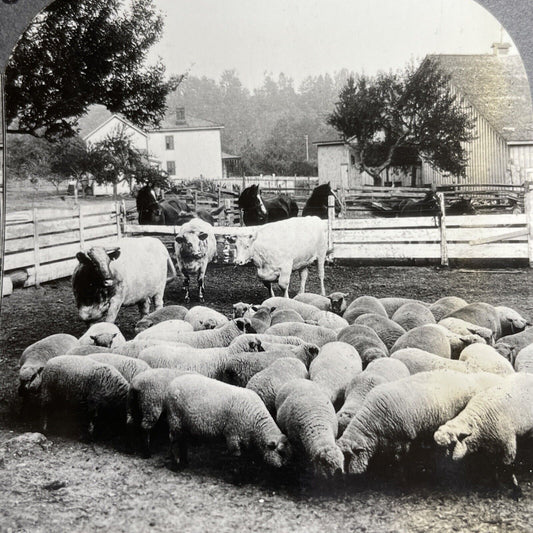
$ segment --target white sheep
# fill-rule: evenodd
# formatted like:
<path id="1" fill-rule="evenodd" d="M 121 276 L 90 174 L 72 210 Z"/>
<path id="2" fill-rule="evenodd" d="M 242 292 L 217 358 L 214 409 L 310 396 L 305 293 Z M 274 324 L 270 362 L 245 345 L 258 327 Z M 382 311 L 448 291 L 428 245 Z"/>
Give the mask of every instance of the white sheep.
<path id="1" fill-rule="evenodd" d="M 345 389 L 354 376 L 358 374 L 362 371 L 362 361 L 356 349 L 351 345 L 344 342 L 337 341 L 324 344 L 318 354 L 309 367 L 309 376 L 311 380 L 317 384 L 328 397 L 334 406 L 339 404 L 344 401 Z"/>
<path id="2" fill-rule="evenodd" d="M 254 391 L 220 382 L 200 375 L 183 375 L 176 378 L 169 384 L 165 403 L 173 456 L 176 464 L 181 466 L 187 464 L 187 436 L 206 439 L 224 437 L 229 451 L 234 455 L 240 455 L 243 448 L 254 447 L 261 454 L 264 461 L 271 466 L 282 467 L 290 457 L 290 447 L 286 438 L 274 421 L 260 398 Z"/>
<path id="3" fill-rule="evenodd" d="M 275 401 L 278 393 L 285 383 L 294 379 L 308 379 L 308 372 L 306 366 L 300 360 L 293 358 L 281 358 L 271 363 L 267 368 L 255 374 L 247 383 L 246 387 L 256 392 L 263 401 L 265 405 L 271 414 L 275 415 Z"/>
<path id="4" fill-rule="evenodd" d="M 191 308 L 183 318 L 184 321 L 189 323 L 192 325 L 193 331 L 198 331 L 206 329 L 213 329 L 221 326 L 225 324 L 229 321 L 223 314 L 213 309 L 203 306 L 198 305 Z"/>
<path id="5" fill-rule="evenodd" d="M 270 327 L 272 319 L 271 312 L 269 308 L 261 306 L 255 307 L 255 311 L 252 316 L 248 317 L 250 321 L 252 328 L 258 333 L 263 333 Z"/>
<path id="6" fill-rule="evenodd" d="M 111 353 L 111 349 L 102 346 L 88 345 L 78 345 L 80 344 L 74 346 L 62 355 L 78 355 L 83 356 L 96 353 Z"/>
<path id="7" fill-rule="evenodd" d="M 303 345 L 308 343 L 304 340 L 299 337 L 293 336 L 285 336 L 268 334 L 264 333 L 260 334 L 254 334 L 248 333 L 237 337 L 229 344 L 232 345 L 250 342 L 256 342 L 258 341 L 262 343 L 289 344 L 295 346 Z"/>
<path id="8" fill-rule="evenodd" d="M 388 350 L 390 350 L 398 338 L 407 332 L 405 329 L 388 317 L 374 313 L 367 313 L 359 316 L 352 324 L 364 325 L 373 329 L 386 346 Z"/>
<path id="9" fill-rule="evenodd" d="M 491 330 L 495 339 L 498 339 L 501 335 L 501 322 L 500 315 L 494 306 L 483 302 L 474 302 L 463 307 L 442 318 L 452 317 L 461 319 L 465 321 Z"/>
<path id="10" fill-rule="evenodd" d="M 233 311 L 232 318 L 239 318 L 247 316 L 252 316 L 254 311 L 253 310 L 254 305 L 242 302 L 238 302 L 232 306 Z"/>
<path id="11" fill-rule="evenodd" d="M 420 303 L 414 302 L 409 302 L 398 308 L 392 316 L 391 319 L 396 322 L 407 331 L 408 331 L 416 327 L 428 324 L 435 324 L 436 320 L 428 307 Z"/>
<path id="12" fill-rule="evenodd" d="M 175 319 L 160 322 L 147 329 L 144 330 L 137 334 L 134 340 L 153 339 L 170 342 L 179 342 L 178 338 L 181 334 L 193 332 L 193 327 L 190 323 L 183 320 Z"/>
<path id="13" fill-rule="evenodd" d="M 459 335 L 451 331 L 447 328 L 439 324 L 430 326 L 441 330 L 447 338 L 449 342 L 451 351 L 451 359 L 458 359 L 463 349 L 468 346 L 476 343 L 487 344 L 485 339 L 480 336 L 475 334 Z"/>
<path id="14" fill-rule="evenodd" d="M 342 453 L 335 443 L 338 427 L 334 408 L 327 396 L 315 382 L 304 379 L 296 379 L 286 383 L 279 391 L 276 400 L 276 421 L 288 437 L 292 444 L 302 449 L 306 458 L 312 465 L 316 475 L 326 478 L 331 478 L 344 472 L 344 458 Z"/>
<path id="15" fill-rule="evenodd" d="M 139 359 L 112 353 L 94 353 L 87 356 L 98 362 L 110 365 L 117 369 L 126 380 L 129 384 L 136 375 L 150 369 L 150 366 L 145 362 Z"/>
<path id="16" fill-rule="evenodd" d="M 28 346 L 23 352 L 19 361 L 20 368 L 19 373 L 19 394 L 24 396 L 30 389 L 35 392 L 39 389 L 41 381 L 41 373 L 47 361 L 54 357 L 65 354 L 74 347 L 79 345 L 78 339 L 72 335 L 60 333 L 48 336 Z"/>
<path id="17" fill-rule="evenodd" d="M 118 327 L 114 323 L 106 322 L 100 322 L 91 325 L 87 331 L 79 339 L 79 345 L 89 345 L 105 347 L 113 349 L 126 343 L 126 340 Z"/>
<path id="18" fill-rule="evenodd" d="M 338 332 L 349 325 L 348 321 L 347 321 L 342 317 L 335 313 L 325 311 L 323 317 L 319 319 L 317 324 L 318 326 L 328 328 Z"/>
<path id="19" fill-rule="evenodd" d="M 265 335 L 294 336 L 298 337 L 307 342 L 315 344 L 320 347 L 329 342 L 337 340 L 337 333 L 331 330 L 331 329 L 304 323 L 292 322 L 284 322 L 286 323 L 277 324 L 269 328 L 265 331 Z"/>
<path id="20" fill-rule="evenodd" d="M 533 373 L 533 343 L 524 348 L 519 351 L 517 355 L 514 363 L 514 367 L 517 372 Z"/>
<path id="21" fill-rule="evenodd" d="M 345 342 L 353 346 L 357 351 L 362 361 L 364 369 L 373 360 L 383 357 L 388 357 L 389 354 L 386 346 L 374 330 L 367 326 L 356 324 L 352 324 L 338 332 L 337 339 L 339 341 Z"/>
<path id="22" fill-rule="evenodd" d="M 371 362 L 364 371 L 356 375 L 348 384 L 345 391 L 345 400 L 341 409 L 337 412 L 337 416 L 339 428 L 339 434 L 343 433 L 350 421 L 361 408 L 368 393 L 376 386 L 380 384 L 401 379 L 410 375 L 409 369 L 400 360 L 392 358 L 379 358 Z"/>
<path id="23" fill-rule="evenodd" d="M 453 333 L 460 336 L 477 335 L 483 339 L 488 344 L 494 344 L 494 335 L 491 329 L 476 325 L 461 319 L 453 317 L 447 317 L 440 320 L 437 324 L 446 328 Z"/>
<path id="24" fill-rule="evenodd" d="M 409 330 L 396 340 L 390 351 L 391 354 L 399 350 L 406 348 L 418 348 L 446 358 L 451 358 L 451 346 L 444 328 L 439 327 L 434 324 L 428 324 L 415 327 Z"/>
<path id="25" fill-rule="evenodd" d="M 481 371 L 490 372 L 495 374 L 504 375 L 511 374 L 515 372 L 513 367 L 510 362 L 501 355 L 492 347 L 485 344 L 473 344 L 463 349 L 458 360 L 466 362 L 471 367 L 477 367 Z"/>
<path id="26" fill-rule="evenodd" d="M 444 317 L 469 304 L 463 299 L 458 297 L 452 296 L 446 296 L 441 298 L 429 306 L 429 309 L 432 313 L 436 321 L 438 322 Z"/>
<path id="27" fill-rule="evenodd" d="M 440 446 L 450 449 L 454 460 L 460 460 L 468 454 L 481 450 L 489 451 L 504 465 L 511 465 L 515 460 L 517 448 L 517 436 L 531 435 L 533 427 L 533 376 L 523 373 L 517 373 L 506 377 L 494 386 L 478 392 L 468 403 L 464 409 L 453 418 L 444 422 L 434 433 L 434 440 Z M 515 489 L 519 490 L 514 474 L 512 478 Z"/>
<path id="28" fill-rule="evenodd" d="M 530 323 L 515 310 L 505 306 L 496 306 L 495 308 L 500 318 L 501 334 L 503 336 L 514 334 L 524 330 Z"/>
<path id="29" fill-rule="evenodd" d="M 406 348 L 396 351 L 391 354 L 391 358 L 398 360 L 407 366 L 411 374 L 414 374 L 436 370 L 450 370 L 467 373 L 471 371 L 465 362 L 447 358 L 426 351 L 418 348 Z"/>
<path id="30" fill-rule="evenodd" d="M 280 309 L 272 312 L 270 326 L 286 322 L 297 322 L 304 323 L 305 321 L 299 313 L 293 309 Z"/>
<path id="31" fill-rule="evenodd" d="M 145 316 L 136 323 L 135 332 L 137 334 L 153 326 L 154 325 L 167 320 L 182 320 L 189 310 L 185 307 L 180 305 L 169 305 L 156 310 Z"/>
<path id="32" fill-rule="evenodd" d="M 89 438 L 93 438 L 96 424 L 99 416 L 105 413 L 112 413 L 121 424 L 126 422 L 126 406 L 129 384 L 116 368 L 84 356 L 59 356 L 51 359 L 47 362 L 42 372 L 41 399 L 42 428 L 45 433 L 48 427 L 48 419 L 53 408 L 68 406 L 77 409 L 82 409 L 88 421 L 87 432 Z"/>
<path id="33" fill-rule="evenodd" d="M 476 393 L 499 382 L 500 377 L 490 374 L 467 374 L 451 371 L 434 371 L 421 373 L 395 381 L 376 386 L 369 392 L 363 405 L 353 418 L 337 443 L 349 462 L 348 471 L 352 474 L 361 474 L 367 470 L 369 462 L 377 452 L 392 454 L 397 458 L 403 452 L 408 450 L 411 442 L 420 437 L 431 435 L 438 427 L 458 414 Z"/>
<path id="34" fill-rule="evenodd" d="M 297 301 L 297 300 L 281 297 L 271 297 L 263 301 L 261 305 L 270 308 L 275 308 L 275 310 L 287 309 L 291 309 L 299 313 L 300 316 L 307 322 L 317 322 L 324 314 L 325 312 L 312 305 Z"/>
<path id="35" fill-rule="evenodd" d="M 351 324 L 361 315 L 371 313 L 377 314 L 386 317 L 388 316 L 385 308 L 379 300 L 372 296 L 368 296 L 361 296 L 352 301 L 348 306 L 346 310 L 343 314 L 343 317 Z"/>
<path id="36" fill-rule="evenodd" d="M 384 298 L 379 298 L 379 300 L 386 310 L 389 318 L 391 318 L 398 309 L 403 305 L 407 303 L 418 303 L 427 307 L 431 304 L 415 299 L 399 297 L 382 297 Z"/>
<path id="37" fill-rule="evenodd" d="M 313 305 L 319 309 L 325 311 L 329 311 L 341 316 L 346 308 L 346 298 L 349 293 L 338 292 L 338 291 L 325 296 L 313 293 L 300 293 L 293 298 L 294 300 Z"/>
<path id="38" fill-rule="evenodd" d="M 152 346 L 158 346 L 189 347 L 189 344 L 167 341 L 162 340 L 155 338 L 146 338 L 144 339 L 135 339 L 128 341 L 123 345 L 113 350 L 113 353 L 130 357 L 139 357 L 140 353 L 145 349 Z"/>
<path id="39" fill-rule="evenodd" d="M 533 327 L 529 327 L 518 333 L 501 337 L 496 343 L 494 347 L 499 353 L 505 357 L 513 364 L 517 355 L 523 348 L 524 348 L 533 342 Z"/>

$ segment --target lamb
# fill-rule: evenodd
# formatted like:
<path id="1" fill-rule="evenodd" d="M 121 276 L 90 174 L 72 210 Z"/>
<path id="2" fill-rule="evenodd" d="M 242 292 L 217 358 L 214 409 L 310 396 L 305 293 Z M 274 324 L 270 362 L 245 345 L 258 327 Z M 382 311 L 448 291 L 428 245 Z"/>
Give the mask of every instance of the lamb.
<path id="1" fill-rule="evenodd" d="M 387 317 L 373 313 L 367 313 L 359 316 L 352 324 L 364 325 L 373 329 L 386 346 L 388 350 L 390 350 L 398 338 L 406 333 L 405 329 L 395 322 Z"/>
<path id="2" fill-rule="evenodd" d="M 463 299 L 458 297 L 452 296 L 448 296 L 441 298 L 429 306 L 429 309 L 432 313 L 437 323 L 444 317 L 469 304 Z"/>
<path id="3" fill-rule="evenodd" d="M 492 305 L 482 302 L 474 302 L 463 307 L 451 313 L 444 317 L 445 318 L 451 317 L 460 319 L 491 330 L 495 340 L 501 337 L 501 322 L 499 313 Z"/>
<path id="4" fill-rule="evenodd" d="M 418 348 L 446 358 L 451 358 L 451 349 L 449 340 L 443 328 L 438 327 L 433 323 L 413 328 L 397 339 L 390 351 L 391 354 L 401 349 L 408 348 Z"/>
<path id="5" fill-rule="evenodd" d="M 186 307 L 179 305 L 168 305 L 170 306 L 163 307 L 150 313 L 137 322 L 135 328 L 135 333 L 137 334 L 153 326 L 154 325 L 167 320 L 183 320 L 188 311 Z"/>
<path id="6" fill-rule="evenodd" d="M 334 313 L 326 311 L 323 317 L 319 319 L 317 325 L 321 327 L 325 327 L 337 331 L 337 332 L 349 325 L 347 321 L 342 317 Z"/>
<path id="7" fill-rule="evenodd" d="M 531 434 L 533 427 L 533 376 L 527 374 L 517 373 L 507 377 L 493 387 L 482 390 L 470 400 L 464 409 L 453 418 L 443 422 L 434 434 L 434 439 L 437 445 L 451 449 L 453 459 L 457 461 L 469 454 L 479 450 L 486 450 L 499 458 L 502 464 L 507 466 L 514 463 L 517 449 L 517 437 Z M 512 479 L 515 490 L 520 493 L 518 484 L 513 474 Z"/>
<path id="8" fill-rule="evenodd" d="M 189 333 L 194 331 L 191 324 L 182 320 L 173 319 L 161 322 L 143 331 L 136 335 L 135 340 L 152 339 L 156 339 L 169 342 L 179 342 L 178 338 L 183 333 Z"/>
<path id="9" fill-rule="evenodd" d="M 407 331 L 416 327 L 428 324 L 435 324 L 436 321 L 429 308 L 422 304 L 414 302 L 407 303 L 398 308 L 391 318 Z"/>
<path id="10" fill-rule="evenodd" d="M 336 475 L 344 473 L 344 458 L 342 453 L 335 443 L 338 427 L 334 408 L 327 396 L 316 383 L 305 379 L 296 379 L 286 383 L 280 390 L 276 398 L 277 423 L 289 438 L 290 442 L 302 449 L 307 460 L 311 462 L 315 475 L 325 478 L 331 478 Z"/>
<path id="11" fill-rule="evenodd" d="M 514 364 L 515 372 L 533 373 L 533 344 L 530 344 L 518 352 Z"/>
<path id="12" fill-rule="evenodd" d="M 65 354 L 70 350 L 79 345 L 78 339 L 72 335 L 60 333 L 48 336 L 32 344 L 25 349 L 22 354 L 19 362 L 20 366 L 19 375 L 19 395 L 24 396 L 30 389 L 38 390 L 41 383 L 41 373 L 47 361 L 54 357 Z"/>
<path id="13" fill-rule="evenodd" d="M 110 365 L 117 369 L 126 380 L 129 384 L 136 375 L 150 369 L 150 366 L 145 362 L 139 359 L 111 353 L 94 353 L 87 356 L 98 362 Z"/>
<path id="14" fill-rule="evenodd" d="M 113 349 L 126 343 L 126 340 L 119 329 L 114 323 L 106 322 L 99 322 L 101 323 L 96 323 L 90 326 L 83 336 L 79 338 L 79 345 L 89 345 L 105 347 Z"/>
<path id="15" fill-rule="evenodd" d="M 409 369 L 399 359 L 389 358 L 380 358 L 371 362 L 364 371 L 356 375 L 349 383 L 345 391 L 345 400 L 341 409 L 337 412 L 337 416 L 340 435 L 344 432 L 350 421 L 361 408 L 368 393 L 376 386 L 380 384 L 401 379 L 410 375 Z"/>
<path id="16" fill-rule="evenodd" d="M 193 331 L 199 331 L 205 329 L 213 329 L 221 326 L 227 323 L 228 319 L 221 313 L 207 307 L 198 305 L 191 308 L 187 313 L 183 319 L 186 322 L 192 325 Z"/>
<path id="17" fill-rule="evenodd" d="M 151 432 L 163 414 L 164 401 L 166 396 L 168 386 L 173 379 L 188 372 L 175 368 L 152 368 L 136 375 L 131 382 L 128 395 L 127 406 L 127 423 L 129 427 L 139 427 L 142 437 L 142 455 L 146 458 L 151 455 L 150 446 Z"/>
<path id="18" fill-rule="evenodd" d="M 313 343 L 320 347 L 329 342 L 337 340 L 337 334 L 329 328 L 325 328 L 308 324 L 304 324 L 296 322 L 287 322 L 272 326 L 265 331 L 265 334 L 269 335 L 292 336 L 300 337 L 307 342 Z"/>
<path id="19" fill-rule="evenodd" d="M 229 345 L 233 339 L 244 333 L 255 333 L 248 319 L 239 318 L 231 321 L 219 328 L 207 330 L 184 332 L 177 335 L 172 338 L 173 341 L 184 343 L 196 348 L 224 347 Z M 146 334 L 159 326 L 154 326 L 139 335 Z"/>
<path id="20" fill-rule="evenodd" d="M 292 309 L 279 309 L 281 310 L 276 310 L 272 313 L 270 326 L 286 322 L 297 322 L 304 323 L 305 321 L 298 312 Z"/>
<path id="21" fill-rule="evenodd" d="M 533 342 L 533 328 L 530 327 L 518 333 L 501 337 L 496 343 L 494 347 L 499 353 L 505 357 L 513 364 L 517 355 L 523 348 L 524 348 Z"/>
<path id="22" fill-rule="evenodd" d="M 458 414 L 476 393 L 497 383 L 501 378 L 491 374 L 466 374 L 450 371 L 425 372 L 374 387 L 368 394 L 362 407 L 352 419 L 342 436 L 337 443 L 349 462 L 348 471 L 352 474 L 361 474 L 367 470 L 370 459 L 378 452 L 393 453 L 397 456 L 403 451 L 408 450 L 411 442 L 418 438 L 424 438 L 432 434 L 438 427 Z"/>
<path id="23" fill-rule="evenodd" d="M 379 300 L 386 310 L 389 318 L 391 318 L 398 309 L 403 305 L 407 303 L 418 303 L 427 307 L 430 305 L 417 299 L 397 297 L 385 297 L 383 298 L 379 298 Z"/>
<path id="24" fill-rule="evenodd" d="M 77 409 L 81 409 L 88 422 L 86 430 L 89 438 L 93 438 L 98 417 L 105 412 L 114 414 L 120 422 L 125 422 L 126 406 L 129 384 L 116 368 L 109 365 L 95 361 L 89 357 L 79 356 L 59 356 L 51 359 L 47 362 L 42 372 L 41 399 L 42 426 L 43 432 L 47 432 L 49 416 L 54 405 L 67 405 Z"/>
<path id="25" fill-rule="evenodd" d="M 527 326 L 531 324 L 514 309 L 504 306 L 496 306 L 495 308 L 500 318 L 501 334 L 503 336 L 514 334 L 524 330 Z"/>
<path id="26" fill-rule="evenodd" d="M 452 332 L 460 336 L 476 335 L 480 337 L 488 344 L 494 344 L 494 335 L 491 329 L 476 325 L 458 318 L 452 317 L 448 317 L 441 319 L 437 324 L 445 327 Z"/>
<path id="27" fill-rule="evenodd" d="M 266 463 L 274 467 L 282 467 L 290 457 L 290 447 L 286 437 L 275 423 L 259 396 L 252 390 L 233 386 L 199 375 L 183 375 L 174 379 L 169 385 L 164 405 L 166 409 L 173 456 L 177 466 L 187 465 L 187 436 L 206 438 L 224 437 L 229 451 L 234 455 L 240 455 L 243 448 L 252 446 L 257 449 Z"/>
<path id="28" fill-rule="evenodd" d="M 273 416 L 275 413 L 275 402 L 277 394 L 284 384 L 294 379 L 308 379 L 308 372 L 306 367 L 300 360 L 293 358 L 281 358 L 271 363 L 267 368 L 255 374 L 247 383 L 246 388 L 250 389 L 256 392 L 263 401 L 269 411 Z"/>
<path id="29" fill-rule="evenodd" d="M 351 324 L 361 315 L 369 313 L 372 313 L 387 317 L 387 312 L 385 308 L 377 298 L 370 296 L 361 296 L 352 301 L 342 316 Z"/>
<path id="30" fill-rule="evenodd" d="M 481 371 L 489 372 L 500 375 L 505 375 L 514 373 L 514 369 L 510 362 L 508 361 L 492 347 L 484 344 L 474 344 L 465 348 L 460 355 L 459 360 L 466 362 L 470 367 L 475 366 Z"/>
<path id="31" fill-rule="evenodd" d="M 293 298 L 294 300 L 313 305 L 319 309 L 325 311 L 329 311 L 341 316 L 346 309 L 346 298 L 349 293 L 335 292 L 327 296 L 324 296 L 312 293 L 300 293 Z"/>
<path id="32" fill-rule="evenodd" d="M 324 316 L 324 312 L 313 306 L 296 300 L 283 297 L 271 297 L 262 302 L 262 306 L 276 309 L 276 311 L 283 309 L 291 309 L 299 313 L 302 318 L 307 322 L 318 322 L 318 320 Z"/>
<path id="33" fill-rule="evenodd" d="M 373 360 L 383 357 L 388 357 L 389 354 L 386 346 L 373 329 L 363 325 L 353 324 L 345 328 L 340 331 L 337 336 L 337 340 L 351 344 L 357 351 L 361 358 L 364 369 Z"/>
<path id="34" fill-rule="evenodd" d="M 233 318 L 238 318 L 245 317 L 248 312 L 252 311 L 253 305 L 254 304 L 250 304 L 242 302 L 238 302 L 238 303 L 232 305 L 233 313 Z"/>
<path id="35" fill-rule="evenodd" d="M 362 371 L 362 361 L 357 351 L 352 345 L 342 342 L 337 341 L 325 344 L 321 349 L 317 357 L 314 359 L 309 368 L 309 375 L 311 380 L 316 383 L 327 396 L 333 405 L 339 405 L 344 401 L 345 389 L 353 377 Z"/>

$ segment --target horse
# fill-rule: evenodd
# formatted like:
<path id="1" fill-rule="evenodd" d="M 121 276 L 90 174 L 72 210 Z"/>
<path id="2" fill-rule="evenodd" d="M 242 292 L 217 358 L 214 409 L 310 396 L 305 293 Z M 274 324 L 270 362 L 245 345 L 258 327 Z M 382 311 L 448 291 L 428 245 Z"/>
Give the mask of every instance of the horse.
<path id="1" fill-rule="evenodd" d="M 150 185 L 146 185 L 137 192 L 136 204 L 139 217 L 139 224 L 144 225 L 181 225 L 189 221 L 194 218 L 199 218 L 211 224 L 215 223 L 215 217 L 225 209 L 224 205 L 212 211 L 201 209 L 194 211 L 189 207 L 185 201 L 174 197 L 169 198 L 162 201 L 158 201 L 154 190 Z"/>
<path id="2" fill-rule="evenodd" d="M 424 216 L 431 216 L 435 217 L 441 215 L 440 201 L 435 191 L 431 190 L 430 189 L 422 199 L 416 200 L 408 199 L 403 201 L 399 204 L 399 208 L 398 217 Z"/>
<path id="3" fill-rule="evenodd" d="M 263 201 L 260 191 L 259 185 L 251 185 L 243 190 L 238 199 L 238 206 L 243 212 L 243 221 L 246 226 L 261 225 L 270 222 L 278 221 L 298 216 L 299 211 L 297 203 L 286 195 L 279 195 L 273 198 Z"/>
<path id="4" fill-rule="evenodd" d="M 336 195 L 332 190 L 329 181 L 328 183 L 322 184 L 314 188 L 303 209 L 302 216 L 317 216 L 323 219 L 328 219 L 328 198 L 331 194 L 335 199 L 335 214 L 338 215 L 341 211 L 341 205 Z"/>

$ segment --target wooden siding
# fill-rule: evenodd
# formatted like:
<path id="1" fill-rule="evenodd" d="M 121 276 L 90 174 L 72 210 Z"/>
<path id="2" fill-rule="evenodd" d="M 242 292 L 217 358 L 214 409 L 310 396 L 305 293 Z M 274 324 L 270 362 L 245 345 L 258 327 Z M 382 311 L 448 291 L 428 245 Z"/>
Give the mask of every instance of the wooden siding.
<path id="1" fill-rule="evenodd" d="M 533 181 L 533 144 L 525 144 L 523 145 L 513 145 L 509 146 L 509 151 L 510 163 L 512 163 L 508 177 L 509 182 L 515 185 L 519 185 L 526 181 Z"/>

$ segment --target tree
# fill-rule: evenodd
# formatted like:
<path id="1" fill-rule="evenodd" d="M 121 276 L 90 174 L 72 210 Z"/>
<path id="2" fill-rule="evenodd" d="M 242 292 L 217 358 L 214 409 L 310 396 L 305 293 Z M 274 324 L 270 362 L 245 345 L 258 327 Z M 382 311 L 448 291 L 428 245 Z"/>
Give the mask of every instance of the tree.
<path id="1" fill-rule="evenodd" d="M 163 18 L 153 5 L 153 0 L 132 0 L 129 9 L 124 8 L 124 0 L 57 0 L 36 17 L 21 37 L 6 69 L 6 120 L 9 127 L 8 132 L 25 133 L 52 140 L 75 135 L 78 120 L 91 104 L 102 104 L 112 112 L 119 112 L 139 126 L 156 125 L 163 118 L 166 108 L 166 96 L 177 87 L 182 78 L 173 76 L 165 80 L 165 68 L 161 62 L 151 66 L 145 66 L 147 52 L 162 34 Z"/>
<path id="2" fill-rule="evenodd" d="M 464 144 L 473 140 L 474 122 L 469 117 L 466 109 L 462 107 L 450 89 L 449 76 L 441 71 L 436 60 L 426 59 L 418 69 L 408 66 L 403 73 L 381 73 L 374 77 L 364 76 L 350 77 L 340 93 L 334 112 L 328 116 L 327 122 L 343 134 L 359 155 L 359 169 L 373 177 L 375 184 L 381 184 L 381 173 L 392 166 L 403 166 L 402 153 L 416 153 L 437 170 L 464 177 L 468 160 Z"/>

